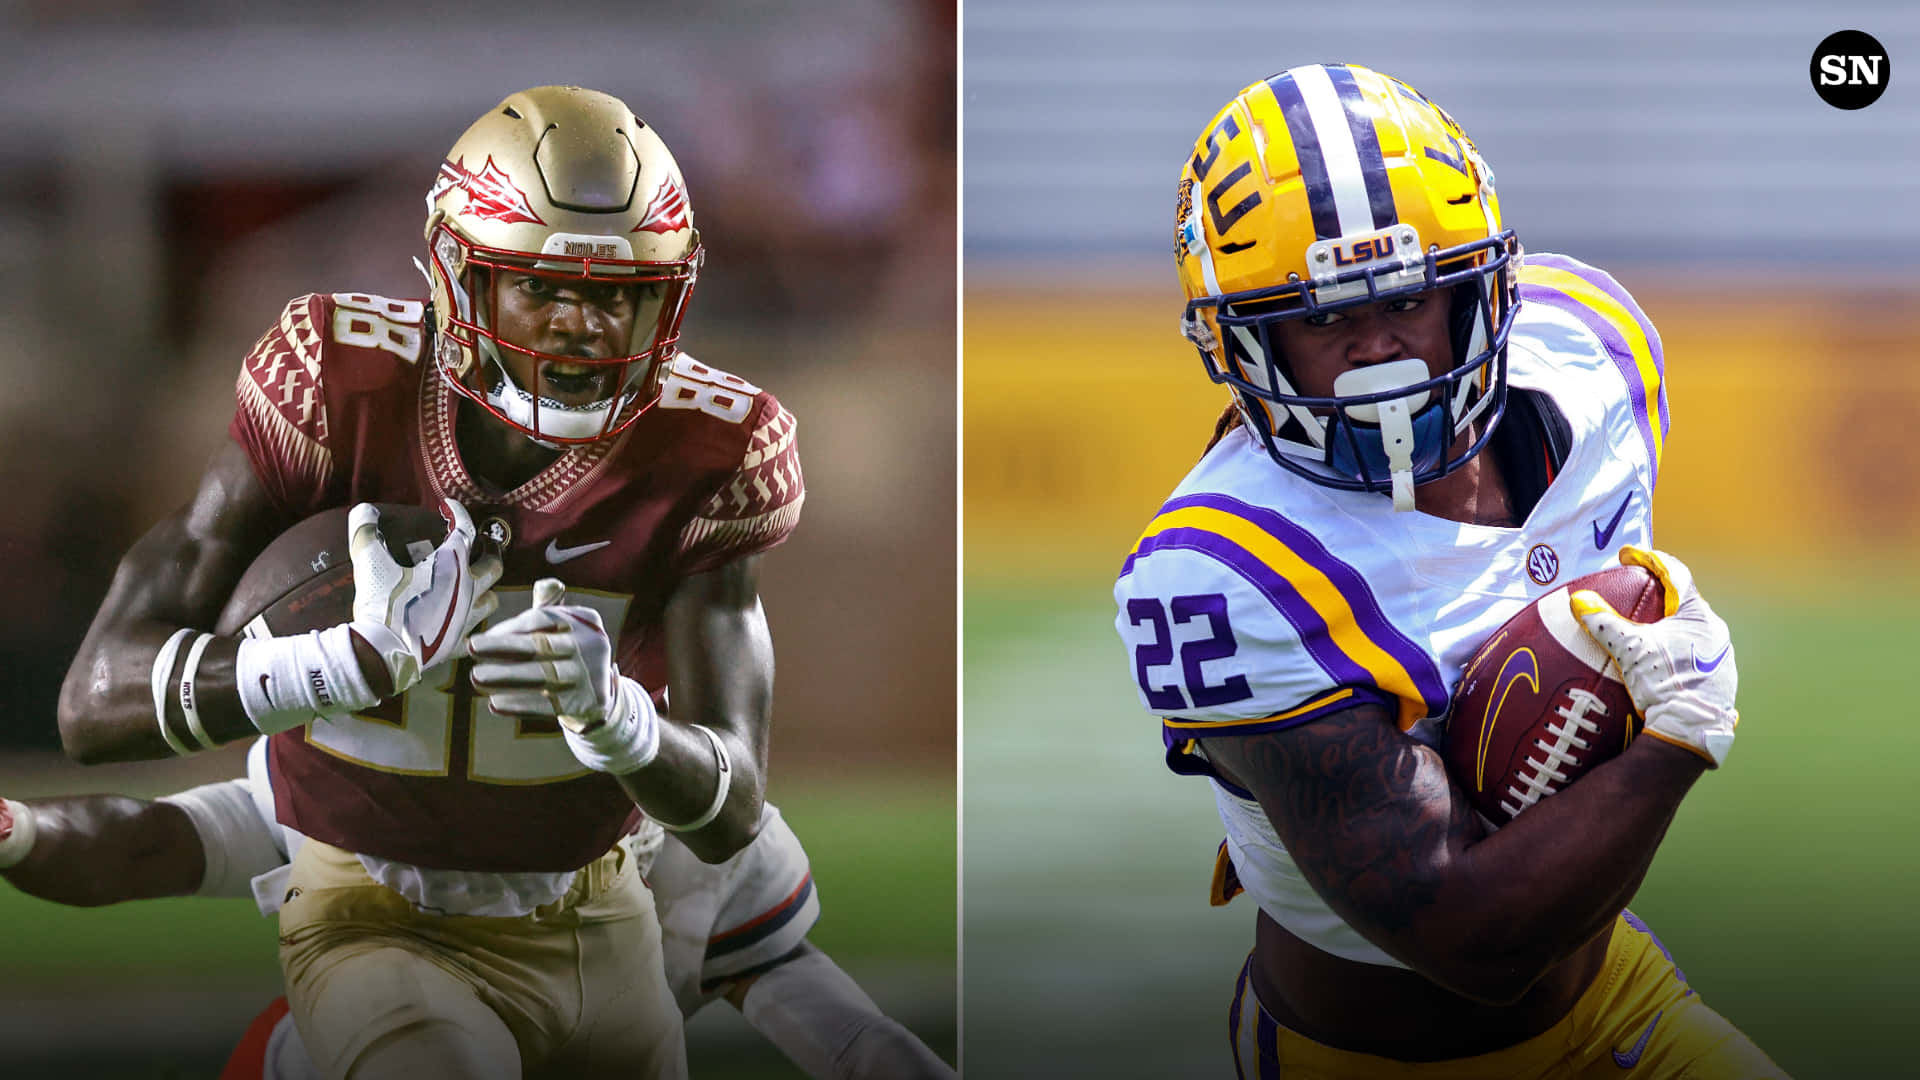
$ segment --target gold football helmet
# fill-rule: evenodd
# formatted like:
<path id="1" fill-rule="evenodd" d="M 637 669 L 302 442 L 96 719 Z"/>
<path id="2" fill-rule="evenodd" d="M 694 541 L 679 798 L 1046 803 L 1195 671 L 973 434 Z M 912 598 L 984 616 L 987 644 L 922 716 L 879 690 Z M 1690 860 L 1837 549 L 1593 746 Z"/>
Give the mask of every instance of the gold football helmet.
<path id="1" fill-rule="evenodd" d="M 1506 340 L 1517 305 L 1515 281 L 1520 248 L 1512 230 L 1503 228 L 1491 171 L 1455 120 L 1415 89 L 1393 78 L 1356 65 L 1315 65 L 1288 70 L 1247 87 L 1209 122 L 1179 178 L 1174 258 L 1187 299 L 1182 331 L 1196 346 L 1211 378 L 1231 387 L 1244 420 L 1278 464 L 1324 487 L 1392 493 L 1397 509 L 1413 508 L 1413 486 L 1448 474 L 1484 447 L 1504 408 Z M 1447 290 L 1454 365 L 1431 377 L 1423 357 L 1381 364 L 1340 375 L 1331 398 L 1300 395 L 1270 330 L 1277 323 L 1435 290 Z M 1478 434 L 1458 453 L 1453 445 L 1479 421 Z"/>
<path id="2" fill-rule="evenodd" d="M 502 421 L 546 443 L 585 443 L 616 436 L 657 400 L 704 254 L 679 169 L 662 140 L 621 101 L 604 93 L 573 86 L 545 86 L 513 94 L 474 123 L 451 148 L 427 197 L 428 269 L 436 329 L 435 360 L 451 387 Z M 624 353 L 605 358 L 553 355 L 506 343 L 493 328 L 491 274 L 502 271 L 534 274 L 560 285 L 586 282 L 639 287 L 633 334 Z M 534 393 L 551 364 L 583 365 L 612 374 L 609 396 L 585 405 L 570 405 Z M 519 386 L 501 357 L 505 349 L 533 359 L 536 387 Z"/>

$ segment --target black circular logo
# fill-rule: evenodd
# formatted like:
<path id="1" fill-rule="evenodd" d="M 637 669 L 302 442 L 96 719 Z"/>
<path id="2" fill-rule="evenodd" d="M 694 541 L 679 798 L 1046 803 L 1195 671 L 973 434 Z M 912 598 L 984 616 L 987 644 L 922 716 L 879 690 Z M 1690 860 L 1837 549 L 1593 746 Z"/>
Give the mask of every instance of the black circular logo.
<path id="1" fill-rule="evenodd" d="M 491 517 L 482 521 L 477 531 L 480 537 L 496 547 L 496 554 L 504 555 L 512 540 L 512 530 L 507 521 L 500 517 Z"/>
<path id="2" fill-rule="evenodd" d="M 1829 105 L 1844 110 L 1856 110 L 1871 105 L 1881 97 L 1891 80 L 1891 63 L 1884 47 L 1869 34 L 1856 30 L 1842 30 L 1829 35 L 1815 48 L 1810 65 L 1810 76 L 1816 93 Z"/>

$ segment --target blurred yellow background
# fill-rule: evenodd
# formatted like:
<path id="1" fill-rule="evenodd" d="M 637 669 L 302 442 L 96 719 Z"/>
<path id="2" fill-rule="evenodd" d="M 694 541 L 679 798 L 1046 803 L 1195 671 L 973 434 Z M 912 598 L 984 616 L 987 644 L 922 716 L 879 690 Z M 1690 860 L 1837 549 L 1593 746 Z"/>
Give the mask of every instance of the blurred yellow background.
<path id="1" fill-rule="evenodd" d="M 1920 546 L 1920 321 L 1912 290 L 1887 285 L 1844 291 L 1791 290 L 1758 282 L 1746 289 L 1703 287 L 1661 271 L 1603 266 L 1631 291 L 1653 321 L 1664 343 L 1672 428 L 1654 505 L 1659 541 L 1684 558 L 1697 551 L 1762 572 L 1768 563 L 1798 568 L 1775 584 L 1819 588 L 1817 566 L 1875 564 L 1896 580 L 1914 575 L 1901 555 Z M 965 311 L 966 571 L 970 580 L 1056 574 L 1119 562 L 1160 503 L 1198 457 L 1229 394 L 1207 380 L 1194 351 L 1176 331 L 1183 298 L 1169 268 L 1164 285 L 1005 288 L 992 283 L 968 286 Z"/>

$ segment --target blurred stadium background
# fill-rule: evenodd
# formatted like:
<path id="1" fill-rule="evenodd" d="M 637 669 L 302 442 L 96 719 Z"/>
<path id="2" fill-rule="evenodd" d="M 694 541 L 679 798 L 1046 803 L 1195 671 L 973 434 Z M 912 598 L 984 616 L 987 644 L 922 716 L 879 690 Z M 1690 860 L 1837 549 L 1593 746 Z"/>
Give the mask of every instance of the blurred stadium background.
<path id="1" fill-rule="evenodd" d="M 23 3 L 0 12 L 0 394 L 0 594 L 11 602 L 0 632 L 0 791 L 12 797 L 98 789 L 152 795 L 242 771 L 235 753 L 130 768 L 74 769 L 57 754 L 56 690 L 121 552 L 151 523 L 183 502 L 226 428 L 238 362 L 290 296 L 323 289 L 418 297 L 423 196 L 445 150 L 474 117 L 517 88 L 576 82 L 621 95 L 661 132 L 682 163 L 710 257 L 682 339 L 704 360 L 775 390 L 800 418 L 810 502 L 797 536 L 767 561 L 763 593 L 781 658 L 770 793 L 808 844 L 825 907 L 815 939 L 934 1047 L 951 1057 L 956 1036 L 955 641 L 955 252 L 954 11 L 946 0 L 572 4 L 564 12 L 487 0 L 429 10 L 385 3 Z M 211 1076 L 250 1016 L 278 991 L 273 926 L 243 902 L 171 901 L 92 912 L 60 909 L 0 887 L 0 1037 L 7 1075 Z M 724 1007 L 693 1025 L 693 1062 L 700 1075 L 790 1075 Z"/>
<path id="2" fill-rule="evenodd" d="M 1352 60 L 1401 76 L 1453 112 L 1497 171 L 1505 215 L 1532 251 L 1562 251 L 1609 269 L 1648 310 L 1664 338 L 1674 429 L 1654 515 L 1661 544 L 1688 559 L 1740 642 L 1744 739 L 1725 772 L 1703 779 L 1683 808 L 1634 906 L 1664 939 L 1697 989 L 1800 1078 L 1912 1074 L 1910 1005 L 1920 994 L 1920 936 L 1909 916 L 1920 881 L 1912 839 L 1920 809 L 1909 767 L 1920 740 L 1908 717 L 1920 538 L 1919 356 L 1920 106 L 1904 73 L 1872 108 L 1837 112 L 1815 97 L 1807 71 L 1816 43 L 1843 27 L 1876 35 L 1897 68 L 1920 54 L 1920 11 L 1895 3 L 1616 3 L 1597 8 L 1494 2 L 1466 8 L 1398 0 L 1352 5 L 969 0 L 963 12 L 964 277 L 964 1056 L 976 1075 L 1231 1076 L 1223 1015 L 1253 927 L 1249 901 L 1209 910 L 1205 895 L 1220 828 L 1203 785 L 1165 772 L 1155 723 L 1139 709 L 1112 626 L 1111 580 L 1138 531 L 1198 454 L 1224 399 L 1175 330 L 1181 297 L 1170 262 L 1176 172 L 1208 117 L 1244 85 L 1294 64 Z"/>

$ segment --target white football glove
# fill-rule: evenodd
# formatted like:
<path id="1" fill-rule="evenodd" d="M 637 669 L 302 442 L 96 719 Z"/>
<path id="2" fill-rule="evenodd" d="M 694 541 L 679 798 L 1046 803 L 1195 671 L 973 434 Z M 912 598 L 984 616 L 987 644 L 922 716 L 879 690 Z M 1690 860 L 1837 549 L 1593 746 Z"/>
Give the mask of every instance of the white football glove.
<path id="1" fill-rule="evenodd" d="M 511 717 L 549 717 L 557 720 L 573 753 L 582 764 L 597 771 L 621 774 L 649 765 L 657 753 L 660 739 L 658 715 L 647 692 L 634 680 L 619 674 L 613 662 L 613 646 L 596 609 L 560 604 L 564 587 L 558 579 L 546 578 L 535 583 L 532 608 L 471 638 L 468 647 L 475 661 L 470 677 L 476 691 L 486 696 L 494 713 Z"/>
<path id="2" fill-rule="evenodd" d="M 1619 554 L 1622 564 L 1643 566 L 1660 579 L 1665 597 L 1664 618 L 1644 625 L 1622 617 L 1597 593 L 1583 589 L 1570 595 L 1571 611 L 1614 660 L 1634 706 L 1644 719 L 1646 733 L 1689 750 L 1707 759 L 1711 767 L 1720 767 L 1731 747 L 1739 717 L 1736 707 L 1737 669 L 1728 627 L 1698 592 L 1689 569 L 1679 559 L 1664 553 L 1624 547 Z"/>
<path id="3" fill-rule="evenodd" d="M 449 535 L 419 565 L 401 566 L 391 555 L 379 530 L 379 511 L 370 503 L 357 504 L 349 514 L 349 549 L 356 586 L 351 621 L 320 632 L 242 641 L 236 661 L 236 677 L 246 714 L 266 735 L 304 725 L 318 715 L 341 715 L 371 708 L 382 700 L 359 663 L 353 643 L 356 635 L 381 655 L 396 697 L 418 682 L 423 672 L 454 656 L 470 630 L 494 611 L 498 599 L 489 591 L 502 572 L 500 560 L 492 554 L 468 566 L 475 529 L 460 503 L 446 498 L 441 511 L 450 524 Z"/>
<path id="4" fill-rule="evenodd" d="M 469 560 L 477 530 L 460 502 L 444 498 L 441 511 L 451 527 L 448 536 L 419 564 L 403 567 L 393 558 L 379 529 L 379 510 L 371 503 L 356 504 L 349 517 L 349 548 L 355 583 L 352 630 L 376 650 L 386 664 L 396 695 L 412 687 L 425 671 L 456 655 L 468 632 L 492 613 L 498 601 L 489 591 L 502 572 L 498 558 L 490 556 L 470 567 Z"/>

